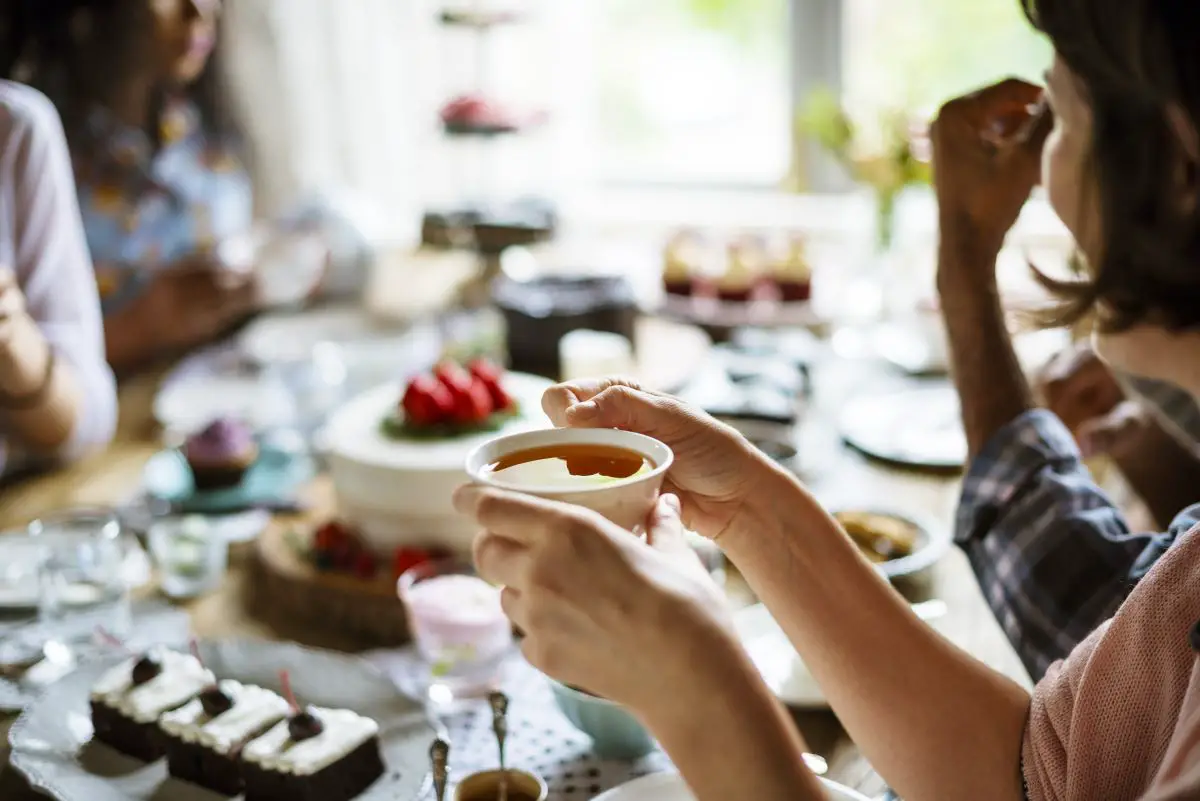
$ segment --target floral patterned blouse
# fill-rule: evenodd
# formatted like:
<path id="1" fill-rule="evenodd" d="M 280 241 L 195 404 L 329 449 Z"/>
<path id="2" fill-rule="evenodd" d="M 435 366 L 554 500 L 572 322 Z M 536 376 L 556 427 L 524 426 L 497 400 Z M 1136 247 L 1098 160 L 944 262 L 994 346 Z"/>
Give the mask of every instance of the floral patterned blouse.
<path id="1" fill-rule="evenodd" d="M 123 125 L 102 109 L 94 112 L 88 122 L 89 155 L 75 154 L 75 173 L 87 241 L 92 254 L 105 315 L 127 305 L 143 289 L 152 273 L 185 258 L 208 253 L 223 239 L 246 232 L 253 220 L 253 198 L 250 180 L 231 146 L 219 143 L 202 129 L 197 108 L 186 100 L 169 101 L 161 114 L 158 146 L 144 130 Z"/>

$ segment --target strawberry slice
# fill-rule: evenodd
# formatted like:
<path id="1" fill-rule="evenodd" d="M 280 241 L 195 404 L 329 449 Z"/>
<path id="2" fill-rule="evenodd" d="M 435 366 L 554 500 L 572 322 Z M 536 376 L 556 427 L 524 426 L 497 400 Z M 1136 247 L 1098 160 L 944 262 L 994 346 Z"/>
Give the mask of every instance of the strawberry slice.
<path id="1" fill-rule="evenodd" d="M 398 578 L 412 568 L 429 561 L 429 554 L 421 549 L 407 546 L 403 546 L 396 549 L 393 555 L 392 568 L 393 577 Z"/>
<path id="2" fill-rule="evenodd" d="M 484 422 L 494 410 L 491 395 L 486 385 L 477 380 L 472 380 L 463 388 L 451 391 L 454 401 L 454 410 L 453 417 L 456 422 L 469 425 Z"/>
<path id="3" fill-rule="evenodd" d="M 451 420 L 462 425 L 469 425 L 483 422 L 494 411 L 490 392 L 484 384 L 454 363 L 444 362 L 436 367 L 434 372 L 436 377 L 449 394 L 452 400 Z"/>
<path id="4" fill-rule="evenodd" d="M 445 385 L 431 376 L 419 376 L 411 381 L 405 391 L 401 404 L 406 419 L 412 424 L 418 426 L 428 426 L 447 421 L 453 417 L 455 406 L 454 398 Z"/>
<path id="5" fill-rule="evenodd" d="M 485 386 L 489 394 L 493 409 L 497 411 L 509 410 L 513 405 L 514 401 L 502 386 L 502 371 L 491 362 L 485 359 L 477 359 L 470 364 L 469 371 L 474 378 Z"/>
<path id="6" fill-rule="evenodd" d="M 331 520 L 323 524 L 315 531 L 313 542 L 315 549 L 323 551 L 331 549 L 339 542 L 343 540 L 349 535 L 345 529 L 339 522 Z"/>
<path id="7" fill-rule="evenodd" d="M 470 383 L 471 375 L 459 365 L 450 361 L 443 361 L 436 365 L 433 371 L 433 375 L 440 383 L 448 388 L 459 387 L 464 387 Z"/>
<path id="8" fill-rule="evenodd" d="M 366 551 L 362 551 L 355 557 L 353 565 L 353 574 L 360 579 L 369 579 L 375 576 L 377 566 L 374 557 Z"/>
<path id="9" fill-rule="evenodd" d="M 486 382 L 493 383 L 499 383 L 502 373 L 501 369 L 488 359 L 480 357 L 470 362 L 467 368 L 470 374 Z"/>

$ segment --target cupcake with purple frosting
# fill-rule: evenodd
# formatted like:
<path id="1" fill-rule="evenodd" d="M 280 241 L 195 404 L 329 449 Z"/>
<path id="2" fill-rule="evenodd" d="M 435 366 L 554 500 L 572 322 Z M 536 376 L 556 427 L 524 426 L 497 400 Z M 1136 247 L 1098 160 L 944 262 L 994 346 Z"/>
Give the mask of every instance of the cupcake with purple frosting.
<path id="1" fill-rule="evenodd" d="M 258 458 L 259 450 L 252 429 L 240 421 L 228 418 L 219 418 L 188 438 L 183 446 L 183 452 L 192 472 L 196 489 L 201 490 L 221 489 L 236 486 Z"/>

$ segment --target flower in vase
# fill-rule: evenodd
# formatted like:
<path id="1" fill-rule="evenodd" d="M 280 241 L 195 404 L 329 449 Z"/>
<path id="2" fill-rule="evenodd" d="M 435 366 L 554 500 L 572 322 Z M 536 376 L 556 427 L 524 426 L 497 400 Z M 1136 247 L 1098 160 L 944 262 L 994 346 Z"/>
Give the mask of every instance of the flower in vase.
<path id="1" fill-rule="evenodd" d="M 891 246 L 895 201 L 900 192 L 908 186 L 929 184 L 932 179 L 927 137 L 924 129 L 914 129 L 908 114 L 900 112 L 884 113 L 871 130 L 865 130 L 854 122 L 834 94 L 825 89 L 812 93 L 798 120 L 798 130 L 818 143 L 840 163 L 856 181 L 871 188 L 877 199 L 877 226 L 880 248 L 885 249 Z"/>

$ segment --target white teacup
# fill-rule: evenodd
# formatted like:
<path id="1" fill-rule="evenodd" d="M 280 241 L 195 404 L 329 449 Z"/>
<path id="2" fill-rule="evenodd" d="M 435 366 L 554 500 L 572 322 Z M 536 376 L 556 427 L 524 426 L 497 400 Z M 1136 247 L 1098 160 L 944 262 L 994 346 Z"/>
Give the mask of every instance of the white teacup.
<path id="1" fill-rule="evenodd" d="M 673 453 L 664 443 L 644 435 L 617 429 L 590 429 L 557 428 L 518 433 L 493 439 L 477 447 L 466 458 L 466 472 L 478 484 L 510 490 L 581 506 L 597 512 L 618 525 L 631 531 L 639 530 L 654 507 L 665 475 L 673 461 Z M 521 451 L 551 447 L 558 445 L 599 445 L 631 451 L 643 457 L 652 467 L 630 476 L 601 483 L 570 487 L 537 485 L 505 480 L 488 468 L 498 461 Z"/>

